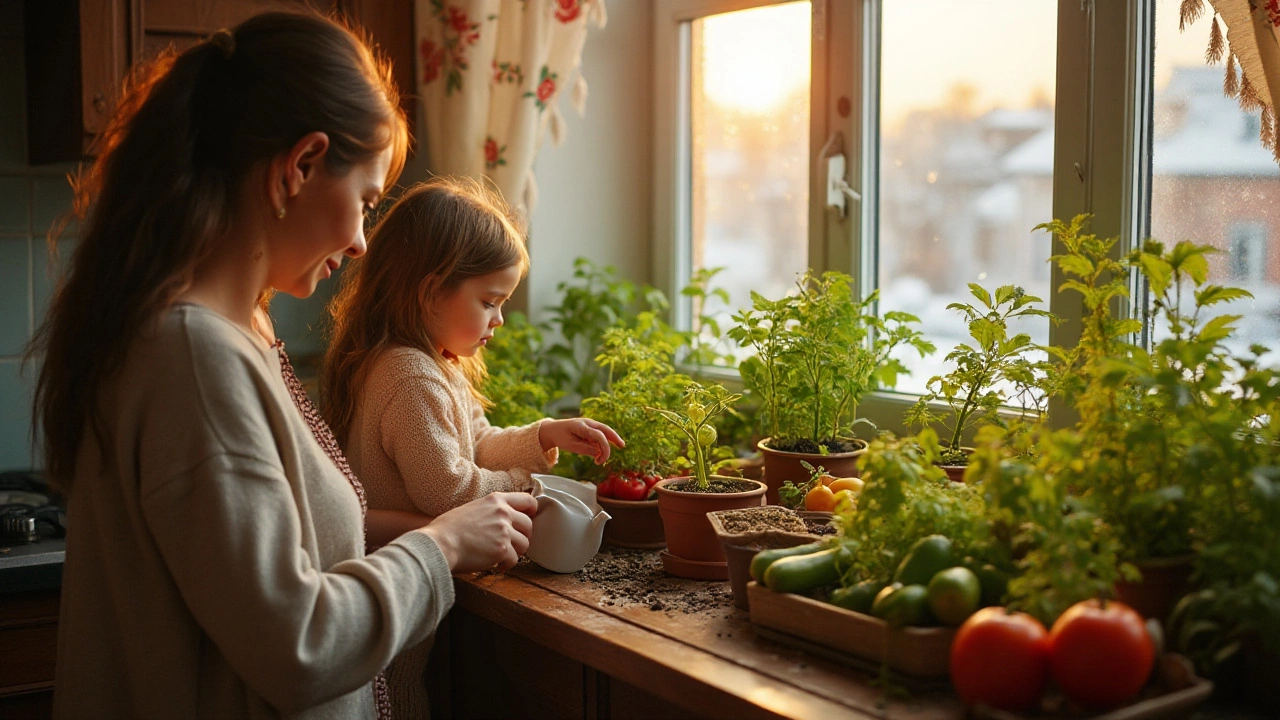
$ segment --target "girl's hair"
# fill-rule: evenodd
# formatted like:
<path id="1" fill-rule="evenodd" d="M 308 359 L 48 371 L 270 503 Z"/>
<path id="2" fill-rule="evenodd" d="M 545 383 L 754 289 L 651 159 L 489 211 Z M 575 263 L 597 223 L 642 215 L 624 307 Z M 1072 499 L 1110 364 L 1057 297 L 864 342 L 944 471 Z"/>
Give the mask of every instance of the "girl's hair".
<path id="1" fill-rule="evenodd" d="M 409 135 L 390 70 L 353 31 L 317 13 L 271 12 L 250 18 L 231 31 L 223 30 L 180 54 L 171 51 L 133 72 L 113 119 L 96 144 L 97 159 L 74 178 L 74 215 L 82 220 L 81 239 L 70 260 L 68 272 L 26 354 L 29 359 L 44 355 L 33 409 L 43 434 L 45 466 L 52 482 L 65 487 L 71 483 L 78 446 L 91 426 L 104 453 L 110 446 L 99 403 L 102 386 L 118 371 L 132 339 L 191 283 L 195 269 L 213 250 L 213 242 L 232 226 L 243 184 L 254 167 L 290 149 L 305 134 L 320 130 L 330 136 L 325 169 L 340 175 L 392 147 L 390 186 L 403 168 Z"/>
<path id="2" fill-rule="evenodd" d="M 447 373 L 454 367 L 468 379 L 473 394 L 484 406 L 490 404 L 478 391 L 486 376 L 482 353 L 467 359 L 443 355 L 427 332 L 426 318 L 434 303 L 447 297 L 464 281 L 519 265 L 522 278 L 529 268 L 523 226 L 496 190 L 472 179 L 441 177 L 410 187 L 370 232 L 367 255 L 352 262 L 343 275 L 341 289 L 329 305 L 331 339 L 321 373 L 320 391 L 324 416 L 340 441 L 345 442 L 355 412 L 356 402 L 373 361 L 388 347 L 402 346 L 421 350 L 435 359 Z"/>

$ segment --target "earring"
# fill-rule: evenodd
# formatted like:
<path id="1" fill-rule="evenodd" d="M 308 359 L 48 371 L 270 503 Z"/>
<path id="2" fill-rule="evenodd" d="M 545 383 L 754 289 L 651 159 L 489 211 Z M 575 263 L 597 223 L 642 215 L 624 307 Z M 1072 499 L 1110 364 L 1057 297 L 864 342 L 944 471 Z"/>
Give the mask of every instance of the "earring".
<path id="1" fill-rule="evenodd" d="M 276 217 L 279 219 L 284 219 L 286 215 L 286 208 L 282 206 L 276 209 Z"/>

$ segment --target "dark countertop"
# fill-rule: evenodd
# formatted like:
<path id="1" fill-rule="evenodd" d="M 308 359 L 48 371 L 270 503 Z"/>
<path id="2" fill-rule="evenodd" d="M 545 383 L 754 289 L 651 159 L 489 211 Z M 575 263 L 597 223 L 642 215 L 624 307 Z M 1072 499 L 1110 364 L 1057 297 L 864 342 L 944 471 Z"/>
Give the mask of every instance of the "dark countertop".
<path id="1" fill-rule="evenodd" d="M 0 544 L 0 596 L 13 593 L 60 588 L 65 554 L 65 538 L 41 538 L 38 542 L 5 546 Z"/>

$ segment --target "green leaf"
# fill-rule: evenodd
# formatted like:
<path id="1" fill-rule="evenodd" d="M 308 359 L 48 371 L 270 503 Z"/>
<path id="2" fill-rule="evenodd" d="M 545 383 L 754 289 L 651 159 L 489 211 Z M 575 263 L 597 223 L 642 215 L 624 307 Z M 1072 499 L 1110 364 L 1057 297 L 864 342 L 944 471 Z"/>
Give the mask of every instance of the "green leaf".
<path id="1" fill-rule="evenodd" d="M 1158 256 L 1142 253 L 1137 257 L 1142 271 L 1156 295 L 1163 295 L 1169 284 L 1172 275 L 1173 269 L 1169 262 Z"/>
<path id="2" fill-rule="evenodd" d="M 968 286 L 973 296 L 983 303 L 986 307 L 991 308 L 993 307 L 991 297 L 987 290 L 976 283 L 969 283 Z"/>
<path id="3" fill-rule="evenodd" d="M 1201 329 L 1197 336 L 1198 340 L 1206 342 L 1218 342 L 1226 339 L 1235 331 L 1233 324 L 1243 317 L 1238 315 L 1222 315 L 1209 320 Z"/>
<path id="4" fill-rule="evenodd" d="M 1255 297 L 1249 292 L 1241 288 L 1227 287 L 1211 284 L 1195 292 L 1196 306 L 1207 307 L 1222 302 L 1227 302 L 1237 299 Z"/>
<path id="5" fill-rule="evenodd" d="M 1079 255 L 1062 255 L 1056 257 L 1059 267 L 1066 272 L 1082 277 L 1088 277 L 1092 276 L 1095 270 L 1095 266 L 1089 259 Z"/>

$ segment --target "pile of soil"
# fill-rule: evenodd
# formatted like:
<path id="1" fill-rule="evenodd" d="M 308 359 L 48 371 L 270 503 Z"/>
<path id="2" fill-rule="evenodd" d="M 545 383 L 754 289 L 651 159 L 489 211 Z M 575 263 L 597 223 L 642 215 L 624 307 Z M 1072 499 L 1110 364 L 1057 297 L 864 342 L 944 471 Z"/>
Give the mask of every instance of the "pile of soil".
<path id="1" fill-rule="evenodd" d="M 584 568 L 573 575 L 580 582 L 592 584 L 602 591 L 602 606 L 644 605 L 653 611 L 673 611 L 692 614 L 708 611 L 723 611 L 732 607 L 732 595 L 728 582 L 707 582 L 676 579 L 663 570 L 658 551 L 648 550 L 633 550 L 605 547 Z"/>
<path id="2" fill-rule="evenodd" d="M 792 510 L 778 506 L 763 506 L 759 507 L 725 512 L 717 515 L 725 531 L 729 533 L 737 534 L 770 530 L 804 533 L 809 531 L 808 525 Z"/>
<path id="3" fill-rule="evenodd" d="M 716 476 L 709 478 L 708 488 L 699 488 L 696 481 L 692 479 L 678 483 L 672 483 L 665 488 L 675 491 L 693 493 L 711 493 L 720 494 L 746 492 L 753 490 L 759 487 L 755 482 L 744 480 Z"/>
<path id="4" fill-rule="evenodd" d="M 775 440 L 771 439 L 768 445 L 769 449 L 785 452 L 818 454 L 822 452 L 821 448 L 825 447 L 828 453 L 840 453 L 853 452 L 862 448 L 861 444 L 850 440 L 836 439 L 829 439 L 818 442 L 807 439 L 783 439 Z"/>
<path id="5" fill-rule="evenodd" d="M 838 534 L 836 528 L 830 525 L 828 521 L 812 519 L 805 519 L 804 522 L 806 526 L 805 532 L 813 535 L 824 536 L 830 536 Z"/>

